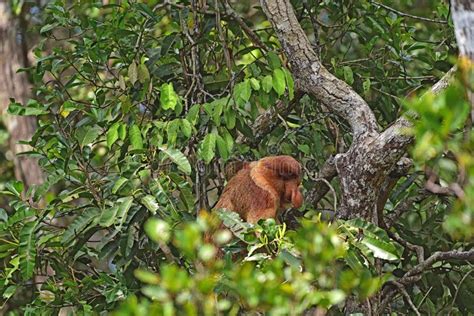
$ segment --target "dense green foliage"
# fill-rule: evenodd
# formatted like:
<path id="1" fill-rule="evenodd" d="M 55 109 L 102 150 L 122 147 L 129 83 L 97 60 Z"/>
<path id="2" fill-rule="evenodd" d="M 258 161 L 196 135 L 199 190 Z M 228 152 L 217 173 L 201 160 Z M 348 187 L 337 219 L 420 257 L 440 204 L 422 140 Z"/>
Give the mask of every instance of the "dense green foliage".
<path id="1" fill-rule="evenodd" d="M 446 183 L 456 182 L 456 176 L 463 168 L 465 198 L 426 195 L 400 217 L 389 232 L 362 220 L 323 222 L 319 212 L 333 208 L 334 197 L 330 194 L 317 205 L 304 205 L 298 229 L 268 219 L 254 226 L 241 222 L 233 213 L 220 212 L 220 217 L 233 233 L 219 230 L 212 245 L 202 237 L 205 232 L 218 226 L 215 217 L 197 209 L 211 209 L 224 183 L 222 167 L 229 160 L 242 157 L 253 159 L 275 154 L 291 154 L 302 162 L 305 169 L 304 192 L 317 185 L 313 177 L 327 157 L 347 149 L 351 141 L 348 125 L 308 96 L 300 96 L 277 40 L 261 9 L 251 0 L 234 5 L 255 32 L 259 42 L 253 41 L 220 1 L 210 1 L 207 7 L 194 9 L 188 0 L 166 5 L 158 1 L 124 1 L 105 5 L 91 1 L 51 1 L 41 13 L 42 23 L 33 28 L 43 38 L 34 50 L 36 64 L 28 70 L 34 83 L 35 99 L 24 105 L 11 100 L 9 114 L 38 116 L 39 127 L 29 144 L 47 176 L 46 183 L 26 189 L 17 181 L 5 182 L 3 190 L 11 202 L 0 211 L 0 295 L 16 314 L 55 314 L 64 307 L 80 315 L 114 310 L 117 315 L 236 314 L 243 310 L 269 312 L 273 315 L 299 315 L 310 306 L 340 312 L 344 301 L 351 296 L 362 302 L 381 289 L 383 283 L 416 266 L 415 252 L 389 237 L 393 232 L 415 245 L 422 245 L 427 255 L 439 250 L 462 249 L 473 235 L 474 171 L 472 129 L 463 130 L 469 107 L 463 96 L 466 88 L 462 79 L 438 96 L 417 97 L 452 67 L 448 59 L 456 54 L 451 23 L 429 23 L 403 17 L 365 1 L 294 1 L 295 10 L 310 39 L 318 44 L 324 65 L 363 96 L 375 112 L 381 126 L 388 126 L 401 114 L 403 103 L 421 116 L 412 132 L 417 136 L 413 154 L 417 167 L 399 181 L 384 210 L 391 215 L 404 200 L 418 196 L 425 181 L 420 171 L 429 166 Z M 474 277 L 471 266 L 460 264 L 439 264 L 428 270 L 418 284 L 407 289 L 421 313 L 466 313 L 474 308 Z M 252 129 L 258 115 L 279 102 L 295 107 L 289 115 L 278 117 L 275 128 L 267 135 L 254 135 Z M 449 9 L 444 1 L 428 1 L 413 14 L 436 16 L 436 20 L 448 20 Z M 410 309 L 401 296 L 390 305 L 392 310 L 408 314 Z M 413 7 L 412 1 L 401 1 L 400 10 Z M 218 247 L 222 247 L 227 255 L 217 259 Z M 405 96 L 417 96 L 404 103 Z"/>

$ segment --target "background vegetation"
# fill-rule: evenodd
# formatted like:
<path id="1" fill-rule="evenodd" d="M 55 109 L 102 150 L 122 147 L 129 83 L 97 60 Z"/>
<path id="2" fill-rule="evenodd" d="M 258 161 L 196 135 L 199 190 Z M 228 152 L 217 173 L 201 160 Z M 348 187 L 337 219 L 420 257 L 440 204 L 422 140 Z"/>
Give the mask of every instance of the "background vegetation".
<path id="1" fill-rule="evenodd" d="M 0 293 L 3 310 L 9 314 L 98 314 L 106 310 L 117 315 L 208 315 L 259 312 L 275 315 L 300 315 L 306 311 L 337 314 L 350 310 L 424 314 L 470 314 L 474 309 L 474 279 L 472 257 L 474 190 L 474 141 L 467 93 L 474 82 L 468 63 L 459 65 L 449 88 L 440 93 L 424 93 L 456 64 L 457 48 L 447 1 L 398 0 L 393 8 L 373 1 L 292 1 L 295 13 L 325 67 L 364 97 L 382 129 L 389 127 L 408 109 L 415 123 L 408 132 L 416 138 L 406 157 L 414 162 L 398 179 L 382 210 L 386 225 L 381 228 L 366 218 L 340 219 L 334 217 L 341 198 L 339 179 L 319 180 L 325 160 L 348 150 L 353 140 L 350 125 L 313 96 L 301 90 L 270 22 L 256 1 L 70 1 L 54 1 L 42 4 L 32 1 L 12 1 L 9 7 L 13 19 L 25 19 L 34 62 L 25 70 L 34 88 L 31 101 L 10 100 L 8 115 L 37 117 L 38 126 L 24 155 L 37 159 L 44 175 L 44 183 L 26 186 L 13 178 L 12 164 L 8 161 L 7 130 L 0 130 L 1 154 L 0 265 Z M 231 213 L 219 212 L 220 217 L 233 233 L 221 229 L 209 244 L 202 234 L 219 226 L 216 213 L 198 212 L 211 210 L 224 185 L 223 169 L 227 162 L 237 159 L 253 160 L 276 154 L 291 154 L 304 165 L 304 208 L 283 213 L 280 223 L 269 220 L 250 226 Z M 316 200 L 312 194 L 321 186 L 328 192 Z M 464 251 L 466 256 L 449 256 L 449 251 Z M 216 258 L 217 248 L 223 248 L 226 256 Z M 261 120 L 264 114 L 272 116 L 269 121 Z"/>

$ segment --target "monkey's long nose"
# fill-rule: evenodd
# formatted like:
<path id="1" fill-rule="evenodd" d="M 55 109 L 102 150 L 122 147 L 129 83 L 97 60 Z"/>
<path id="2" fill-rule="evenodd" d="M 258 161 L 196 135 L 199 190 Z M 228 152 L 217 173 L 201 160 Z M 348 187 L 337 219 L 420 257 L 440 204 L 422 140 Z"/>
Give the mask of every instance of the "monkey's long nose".
<path id="1" fill-rule="evenodd" d="M 298 189 L 297 189 L 292 192 L 291 201 L 294 208 L 299 208 L 302 206 L 303 202 L 303 197 L 300 190 Z"/>

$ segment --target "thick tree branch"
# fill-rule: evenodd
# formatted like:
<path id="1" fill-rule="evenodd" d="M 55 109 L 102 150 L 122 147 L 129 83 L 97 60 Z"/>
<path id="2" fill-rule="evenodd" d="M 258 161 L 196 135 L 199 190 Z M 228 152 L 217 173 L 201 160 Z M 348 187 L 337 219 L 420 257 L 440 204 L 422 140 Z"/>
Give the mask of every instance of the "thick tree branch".
<path id="1" fill-rule="evenodd" d="M 436 252 L 432 254 L 429 258 L 423 261 L 410 270 L 402 277 L 396 281 L 399 284 L 406 286 L 414 283 L 420 280 L 422 272 L 426 271 L 428 269 L 434 264 L 439 261 L 454 260 L 474 262 L 474 249 L 471 249 L 467 251 L 461 251 L 455 250 L 443 252 Z M 397 288 L 390 287 L 386 287 L 381 296 L 383 299 L 379 307 L 377 315 L 382 314 L 387 305 L 390 303 L 397 292 Z M 388 282 L 387 285 L 391 285 L 391 282 Z"/>
<path id="2" fill-rule="evenodd" d="M 407 145 L 412 141 L 412 137 L 404 133 L 403 129 L 412 126 L 408 118 L 401 118 L 383 133 L 379 134 L 375 116 L 366 103 L 351 87 L 328 72 L 321 63 L 299 23 L 295 15 L 289 0 L 261 0 L 262 6 L 278 37 L 291 66 L 293 74 L 301 89 L 310 94 L 320 101 L 323 106 L 342 117 L 351 125 L 353 136 L 353 143 L 347 152 L 336 155 L 335 160 L 336 169 L 340 179 L 342 198 L 337 217 L 342 218 L 362 217 L 375 223 L 378 222 L 376 211 L 380 188 L 401 157 L 405 154 Z M 445 81 L 441 82 L 433 87 L 433 91 L 439 89 Z"/>
<path id="3" fill-rule="evenodd" d="M 388 150 L 390 148 L 404 151 L 406 147 L 410 144 L 413 139 L 404 132 L 404 130 L 412 126 L 409 117 L 415 118 L 415 114 L 412 112 L 407 112 L 404 116 L 400 117 L 397 121 L 383 132 L 380 136 L 380 141 L 386 144 Z M 453 66 L 438 82 L 431 87 L 430 91 L 436 95 L 448 87 L 458 67 Z"/>
<path id="4" fill-rule="evenodd" d="M 451 0 L 453 14 L 452 15 L 457 43 L 459 48 L 459 53 L 462 60 L 462 69 L 464 79 L 468 88 L 468 98 L 471 104 L 471 122 L 474 121 L 474 92 L 472 88 L 472 83 L 468 82 L 472 76 L 474 72 L 474 2 L 471 0 Z"/>
<path id="5" fill-rule="evenodd" d="M 355 140 L 377 134 L 378 126 L 374 115 L 365 101 L 348 85 L 344 81 L 340 80 L 330 73 L 321 63 L 306 35 L 300 25 L 288 0 L 261 0 L 262 7 L 277 34 L 286 55 L 292 67 L 292 71 L 302 90 L 312 95 L 316 98 L 325 106 L 344 118 L 351 126 Z"/>

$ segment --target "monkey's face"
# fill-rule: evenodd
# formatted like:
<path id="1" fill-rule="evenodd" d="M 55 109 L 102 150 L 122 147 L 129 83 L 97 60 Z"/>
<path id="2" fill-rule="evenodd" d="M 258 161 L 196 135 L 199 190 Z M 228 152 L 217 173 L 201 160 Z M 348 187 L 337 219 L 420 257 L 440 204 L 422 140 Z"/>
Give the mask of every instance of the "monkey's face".
<path id="1" fill-rule="evenodd" d="M 263 159 L 264 167 L 272 174 L 271 176 L 274 180 L 274 186 L 280 194 L 280 207 L 287 207 L 291 205 L 296 208 L 301 207 L 303 202 L 303 196 L 300 190 L 301 178 L 301 166 L 299 162 L 290 156 L 278 156 L 274 157 L 268 157 Z"/>
<path id="2" fill-rule="evenodd" d="M 298 208 L 302 206 L 303 202 L 303 196 L 300 190 L 301 179 L 298 177 L 299 178 L 288 180 L 287 179 L 284 183 L 284 193 L 281 202 L 282 206 L 289 206 L 290 203 L 294 208 Z"/>

